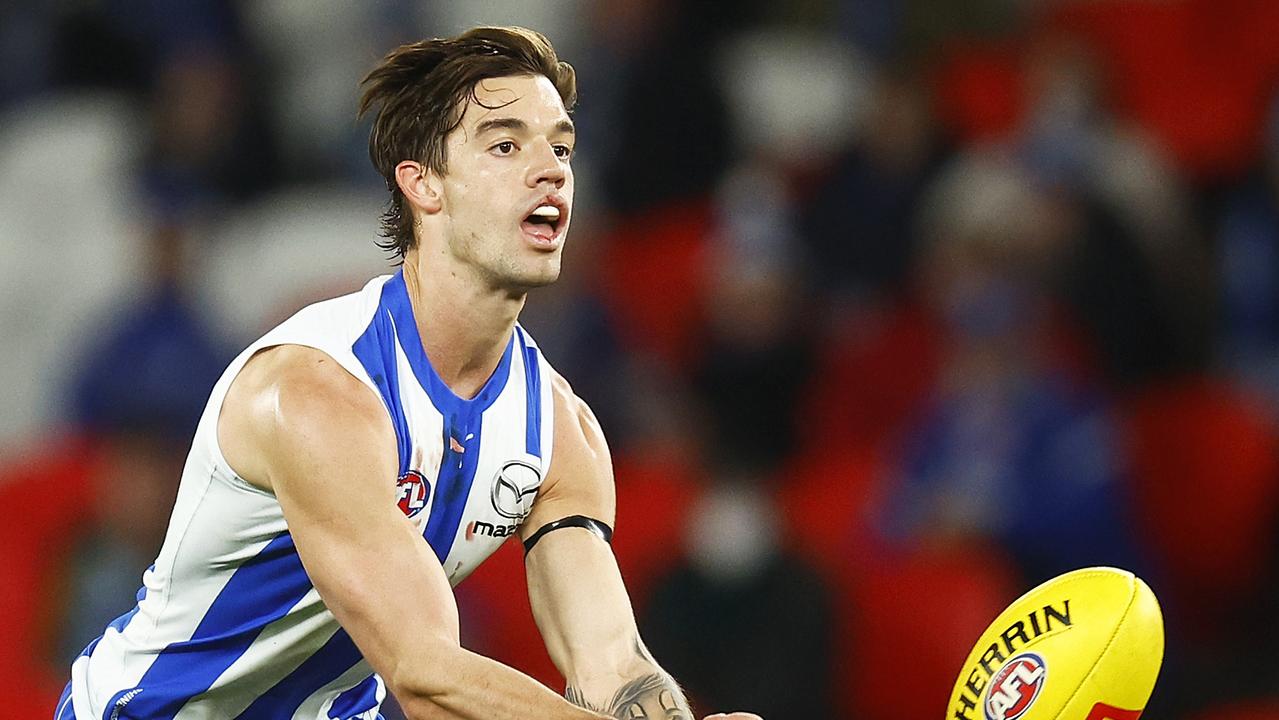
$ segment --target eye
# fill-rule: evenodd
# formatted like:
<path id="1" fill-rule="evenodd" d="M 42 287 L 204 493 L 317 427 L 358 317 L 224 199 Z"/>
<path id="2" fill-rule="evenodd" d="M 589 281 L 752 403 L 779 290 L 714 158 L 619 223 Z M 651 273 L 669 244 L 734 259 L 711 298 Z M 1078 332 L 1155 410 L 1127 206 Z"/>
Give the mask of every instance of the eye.
<path id="1" fill-rule="evenodd" d="M 570 146 L 561 144 L 553 145 L 553 150 L 556 156 L 561 159 L 568 159 L 572 157 L 573 150 Z"/>
<path id="2" fill-rule="evenodd" d="M 511 141 L 503 141 L 494 145 L 490 150 L 493 151 L 500 155 L 510 155 L 515 149 L 515 144 Z"/>

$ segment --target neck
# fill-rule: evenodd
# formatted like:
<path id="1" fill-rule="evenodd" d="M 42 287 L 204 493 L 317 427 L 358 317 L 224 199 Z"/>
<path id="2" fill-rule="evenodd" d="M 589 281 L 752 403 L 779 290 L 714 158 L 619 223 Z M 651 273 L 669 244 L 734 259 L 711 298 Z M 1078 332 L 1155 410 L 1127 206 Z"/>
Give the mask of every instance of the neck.
<path id="1" fill-rule="evenodd" d="M 418 331 L 429 362 L 442 381 L 459 397 L 470 398 L 479 392 L 500 362 L 525 299 L 525 294 L 492 288 L 467 268 L 452 265 L 444 255 L 435 255 L 425 259 L 414 249 L 405 257 L 403 268 L 405 282 Z"/>

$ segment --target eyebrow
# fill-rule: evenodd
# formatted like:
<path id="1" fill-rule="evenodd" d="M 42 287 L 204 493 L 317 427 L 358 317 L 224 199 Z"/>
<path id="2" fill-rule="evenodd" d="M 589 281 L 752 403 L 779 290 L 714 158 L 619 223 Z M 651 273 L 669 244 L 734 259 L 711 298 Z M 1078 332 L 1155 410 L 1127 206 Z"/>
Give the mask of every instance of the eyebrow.
<path id="1" fill-rule="evenodd" d="M 522 120 L 515 118 L 492 118 L 480 122 L 476 127 L 476 136 L 498 129 L 504 129 L 523 132 L 528 130 L 528 125 Z M 560 132 L 575 136 L 575 127 L 572 122 L 565 118 L 555 124 L 555 129 Z"/>

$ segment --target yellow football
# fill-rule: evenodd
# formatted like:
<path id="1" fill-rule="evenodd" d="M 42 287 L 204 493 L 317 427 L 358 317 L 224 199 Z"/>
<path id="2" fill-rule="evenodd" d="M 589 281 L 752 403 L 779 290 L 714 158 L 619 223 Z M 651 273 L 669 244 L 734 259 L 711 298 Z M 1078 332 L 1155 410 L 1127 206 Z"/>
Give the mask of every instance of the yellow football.
<path id="1" fill-rule="evenodd" d="M 951 694 L 946 720 L 1138 720 L 1152 691 L 1163 659 L 1164 639 L 1162 613 L 1153 592 L 1141 579 L 1124 570 L 1099 567 L 1072 571 L 1045 582 L 1012 603 L 981 636 L 966 661 Z"/>

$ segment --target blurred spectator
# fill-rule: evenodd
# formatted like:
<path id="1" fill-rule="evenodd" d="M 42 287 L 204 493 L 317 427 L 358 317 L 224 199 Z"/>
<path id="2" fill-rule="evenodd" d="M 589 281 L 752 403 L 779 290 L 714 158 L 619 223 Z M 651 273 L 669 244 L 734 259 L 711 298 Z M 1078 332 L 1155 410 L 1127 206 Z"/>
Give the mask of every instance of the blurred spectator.
<path id="1" fill-rule="evenodd" d="M 93 0 L 89 2 L 59 4 L 42 12 L 42 20 L 50 28 L 53 39 L 52 78 L 58 86 L 109 88 L 140 96 L 149 93 L 165 68 L 178 56 L 190 52 L 228 55 L 237 50 L 240 28 L 236 4 L 222 0 L 193 0 L 176 7 L 162 3 L 132 0 Z"/>
<path id="2" fill-rule="evenodd" d="M 1028 584 L 1083 565 L 1108 564 L 1137 567 L 1126 519 L 1128 508 L 1123 486 L 1123 468 L 1105 400 L 1066 372 L 1065 363 L 1052 356 L 1052 276 L 1072 228 L 1066 209 L 1038 193 L 1023 174 L 996 156 L 973 156 L 962 159 L 940 179 L 922 229 L 926 244 L 922 267 L 927 295 L 941 324 L 944 344 L 937 384 L 907 437 L 900 461 L 901 485 L 890 502 L 885 521 L 889 534 L 910 546 L 972 537 L 998 539 L 1017 562 Z"/>
<path id="3" fill-rule="evenodd" d="M 90 430 L 144 429 L 157 431 L 179 439 L 192 434 L 210 390 L 230 357 L 207 329 L 208 321 L 192 306 L 186 279 L 188 267 L 184 260 L 185 244 L 189 242 L 182 226 L 173 220 L 154 227 L 148 241 L 144 278 L 148 284 L 139 300 L 105 318 L 82 356 L 74 389 L 75 414 L 80 425 Z"/>
<path id="4" fill-rule="evenodd" d="M 0 277 L 0 334 L 7 348 L 0 356 L 0 376 L 6 379 L 5 413 L 0 414 L 0 446 L 37 439 L 47 427 L 61 425 L 66 419 L 68 362 L 83 337 L 93 332 L 104 311 L 139 285 L 143 270 L 137 262 L 142 241 L 135 222 L 140 213 L 137 189 L 137 159 L 144 135 L 136 125 L 137 112 L 121 97 L 92 92 L 49 95 L 16 108 L 0 121 Z"/>
<path id="5" fill-rule="evenodd" d="M 185 212 L 234 200 L 248 199 L 270 187 L 277 174 L 272 143 L 255 108 L 247 78 L 243 77 L 236 58 L 215 48 L 193 47 L 173 52 L 158 69 L 149 103 L 152 142 L 144 171 L 147 189 L 155 200 L 171 208 L 168 212 Z"/>
<path id="6" fill-rule="evenodd" d="M 862 127 L 867 112 L 870 69 L 862 57 L 835 37 L 826 33 L 772 28 L 767 31 L 745 32 L 727 39 L 717 56 L 717 84 L 724 88 L 728 105 L 728 118 L 739 157 L 737 162 L 752 158 L 791 171 L 823 167 L 832 160 L 832 149 L 845 147 Z"/>
<path id="7" fill-rule="evenodd" d="M 1196 246 L 1187 201 L 1170 165 L 1145 133 L 1116 116 L 1111 103 L 1109 84 L 1094 48 L 1082 38 L 1068 33 L 1049 32 L 1031 43 L 1022 66 L 1026 110 L 1013 139 L 1020 158 L 1039 183 L 1061 203 L 1071 204 L 1078 240 L 1064 258 L 1069 269 L 1054 280 L 1095 339 L 1105 376 L 1117 387 L 1130 387 L 1159 376 L 1204 366 L 1210 310 L 1202 248 Z"/>
<path id="8" fill-rule="evenodd" d="M 704 5 L 662 2 L 655 22 L 660 29 L 621 74 L 623 88 L 616 99 L 616 135 L 623 141 L 614 145 L 614 154 L 601 158 L 606 203 L 632 222 L 642 224 L 652 217 L 661 217 L 663 206 L 707 194 L 729 160 L 731 149 L 723 91 L 715 81 L 711 53 L 725 33 L 743 18 L 735 12 L 725 15 Z"/>
<path id="9" fill-rule="evenodd" d="M 246 32 L 256 73 L 239 78 L 245 87 L 241 102 L 254 104 L 252 117 L 260 126 L 243 141 L 260 143 L 263 137 L 274 138 L 279 160 L 279 178 L 287 183 L 314 184 L 338 179 L 370 191 L 382 189 L 382 181 L 368 164 L 368 123 L 354 122 L 359 81 L 379 57 L 399 43 L 445 34 L 438 23 L 424 21 L 436 4 L 394 0 L 377 0 L 355 3 L 327 0 L 299 3 L 282 0 L 261 0 L 240 4 Z"/>
<path id="10" fill-rule="evenodd" d="M 1246 389 L 1256 394 L 1275 420 L 1279 420 L 1279 95 L 1278 91 L 1273 98 L 1265 152 L 1253 175 L 1229 196 L 1217 235 L 1217 264 L 1220 275 L 1221 305 L 1220 362 Z"/>
<path id="11" fill-rule="evenodd" d="M 32 96 L 47 86 L 51 78 L 53 55 L 52 31 L 47 17 L 48 9 L 8 2 L 0 10 L 0 109 L 4 109 L 16 101 Z"/>
<path id="12" fill-rule="evenodd" d="M 143 177 L 153 195 L 177 204 L 248 197 L 268 186 L 277 176 L 272 137 L 266 131 L 256 99 L 266 92 L 254 92 L 253 79 L 246 73 L 247 51 L 242 39 L 239 5 L 223 0 L 196 0 L 175 8 L 159 3 L 124 0 L 99 0 L 95 2 L 62 4 L 36 12 L 16 13 L 29 34 L 24 40 L 25 52 L 41 60 L 25 71 L 57 88 L 106 88 L 149 107 L 151 124 L 150 142 Z"/>
<path id="13" fill-rule="evenodd" d="M 882 74 L 875 80 L 873 93 L 867 99 L 866 119 L 860 135 L 843 157 L 836 158 L 829 176 L 805 204 L 803 241 L 811 248 L 818 285 L 837 310 L 849 305 L 891 301 L 903 292 L 915 247 L 912 229 L 921 196 L 932 173 L 937 169 L 944 152 L 932 114 L 931 99 L 926 87 L 915 78 L 897 70 Z"/>
<path id="14" fill-rule="evenodd" d="M 671 673 L 680 679 L 697 708 L 749 708 L 766 717 L 780 719 L 833 717 L 833 639 L 829 630 L 834 622 L 832 599 L 824 582 L 802 560 L 779 549 L 777 511 L 766 492 L 747 478 L 725 478 L 711 488 L 691 512 L 685 529 L 688 554 L 655 588 L 646 612 L 641 616 L 641 631 L 653 653 Z"/>
<path id="15" fill-rule="evenodd" d="M 28 659 L 18 676 L 30 673 L 31 696 L 52 706 L 71 660 L 114 618 L 132 607 L 141 574 L 158 550 L 167 524 L 189 441 L 210 389 L 229 358 L 189 303 L 184 287 L 183 229 L 178 225 L 160 223 L 147 238 L 143 276 L 148 280 L 132 307 L 116 315 L 99 313 L 97 331 L 80 351 L 73 392 L 74 420 L 58 432 L 44 432 L 36 442 L 0 466 L 0 489 L 23 509 L 22 518 L 0 534 L 7 556 L 24 557 L 9 576 L 20 583 L 4 616 L 5 634 L 18 644 L 14 650 Z"/>
<path id="16" fill-rule="evenodd" d="M 480 23 L 519 23 L 544 31 L 579 72 L 577 207 L 562 283 L 534 294 L 522 320 L 601 418 L 615 457 L 620 512 L 615 548 L 653 650 L 706 707 L 743 706 L 772 718 L 831 715 L 831 677 L 841 678 L 840 711 L 926 717 L 935 703 L 925 691 L 895 706 L 887 671 L 913 661 L 937 686 L 982 621 L 1032 581 L 1079 564 L 1108 561 L 1145 573 L 1166 607 L 1168 656 L 1147 716 L 1272 718 L 1274 703 L 1261 699 L 1279 676 L 1267 603 L 1279 584 L 1279 95 L 1279 3 L 1245 0 L 1047 2 L 908 0 L 716 4 L 615 0 L 442 3 L 90 0 L 0 7 L 0 332 L 7 403 L 0 419 L 0 502 L 23 511 L 0 531 L 8 585 L 0 593 L 0 674 L 27 690 L 9 714 L 46 717 L 74 653 L 133 602 L 138 576 L 159 546 L 188 435 L 226 356 L 219 335 L 247 342 L 321 288 L 342 293 L 388 266 L 373 244 L 381 182 L 367 165 L 366 129 L 352 120 L 359 77 L 392 44 Z M 519 553 L 497 556 L 460 591 L 465 638 L 550 684 L 556 681 L 519 589 Z M 943 584 L 964 608 L 889 664 L 913 613 L 949 610 L 911 599 Z M 144 196 L 160 224 L 140 233 Z"/>
<path id="17" fill-rule="evenodd" d="M 803 289 L 803 258 L 798 255 L 795 239 L 794 213 L 781 178 L 764 167 L 740 166 L 727 176 L 717 199 L 718 221 L 707 269 L 707 318 L 698 356 L 690 371 L 694 389 L 704 406 L 712 463 L 729 470 L 771 474 L 794 450 L 797 433 L 796 401 L 810 371 L 812 327 Z M 761 197 L 760 187 L 775 188 Z"/>
<path id="18" fill-rule="evenodd" d="M 65 614 L 57 629 L 60 659 L 67 663 L 115 617 L 132 608 L 141 573 L 160 549 L 189 443 L 212 386 L 230 358 L 219 341 L 209 335 L 205 320 L 191 307 L 184 281 L 183 245 L 185 238 L 180 224 L 158 224 L 149 239 L 147 277 L 152 284 L 139 302 L 105 322 L 94 342 L 86 348 L 74 387 L 77 424 L 96 441 L 100 458 L 96 472 L 84 478 L 92 519 L 66 540 L 69 548 L 65 588 L 59 595 Z"/>

